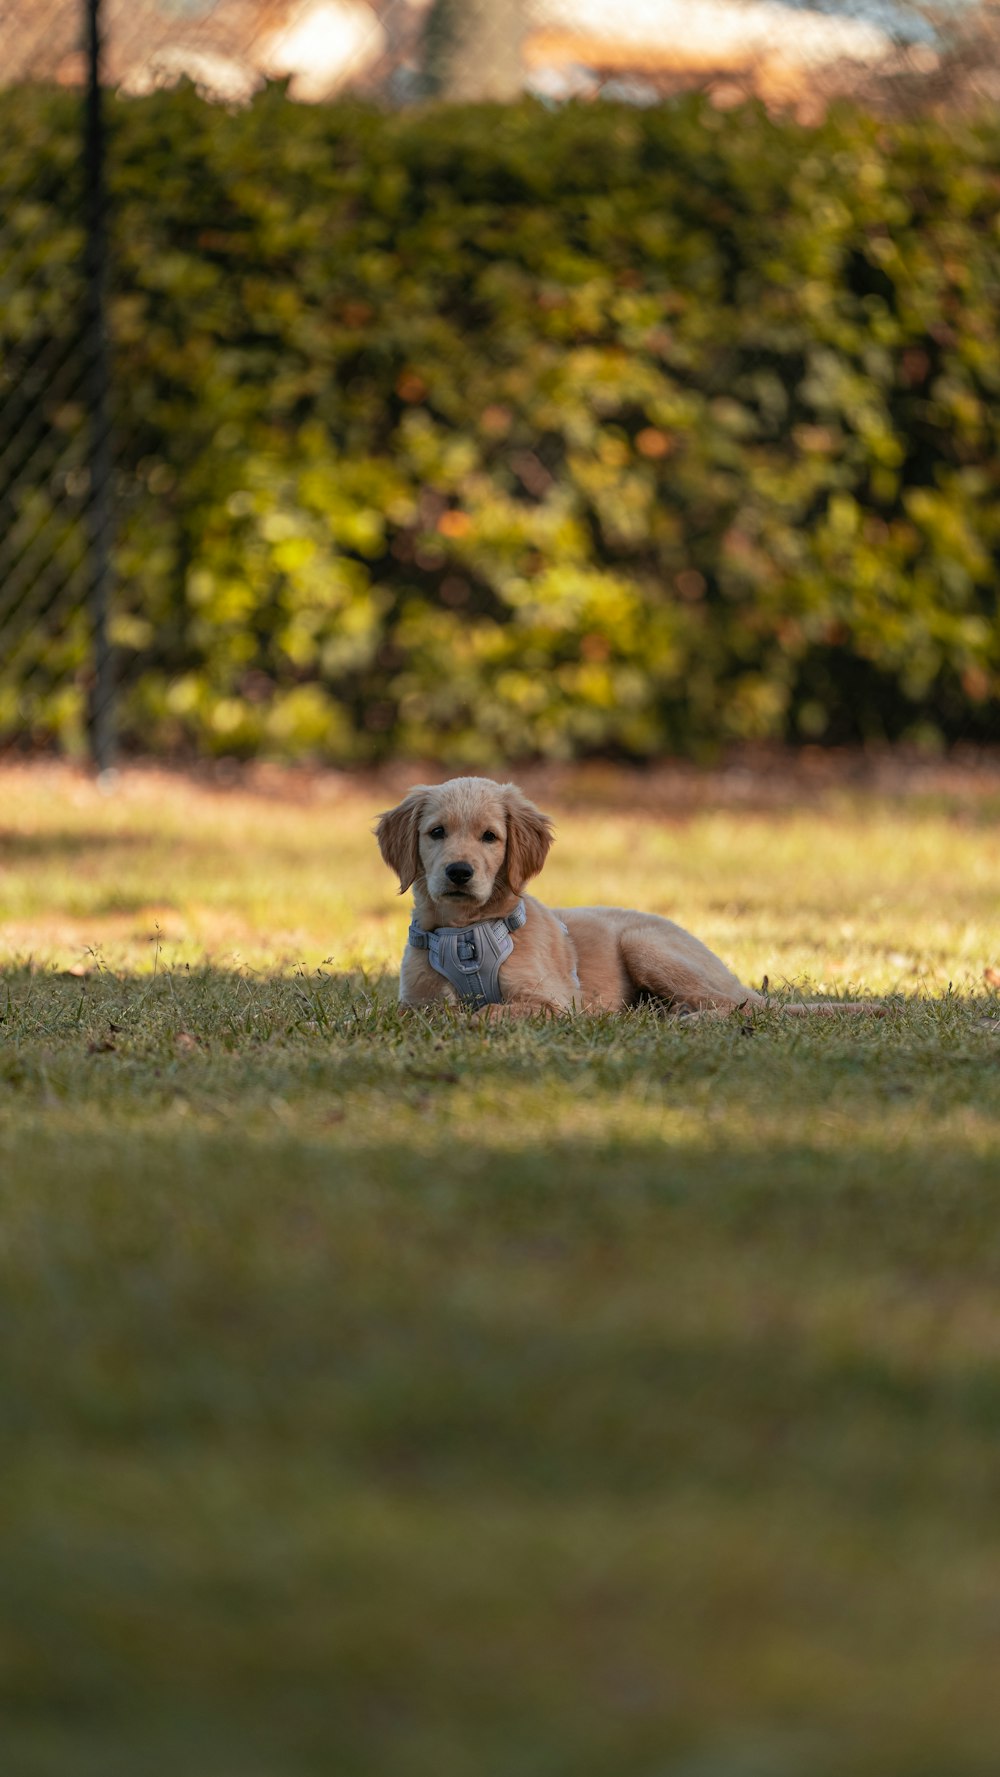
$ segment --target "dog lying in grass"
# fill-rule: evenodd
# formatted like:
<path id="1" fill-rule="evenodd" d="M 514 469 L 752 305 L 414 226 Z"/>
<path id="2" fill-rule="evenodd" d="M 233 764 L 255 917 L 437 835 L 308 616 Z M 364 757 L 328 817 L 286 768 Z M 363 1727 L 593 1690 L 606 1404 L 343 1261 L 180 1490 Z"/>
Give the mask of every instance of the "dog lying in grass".
<path id="1" fill-rule="evenodd" d="M 679 1012 L 716 1014 L 769 1004 L 763 994 L 744 985 L 704 944 L 675 923 L 659 915 L 603 906 L 550 909 L 523 890 L 543 867 L 552 840 L 551 821 L 514 785 L 465 776 L 435 786 L 415 785 L 397 807 L 381 815 L 376 831 L 383 859 L 399 876 L 401 894 L 413 887 L 414 913 L 401 971 L 400 1000 L 407 1007 L 458 1001 L 490 1018 L 529 1013 L 617 1012 L 649 999 Z M 876 1010 L 864 1002 L 782 1005 L 785 1014 Z"/>

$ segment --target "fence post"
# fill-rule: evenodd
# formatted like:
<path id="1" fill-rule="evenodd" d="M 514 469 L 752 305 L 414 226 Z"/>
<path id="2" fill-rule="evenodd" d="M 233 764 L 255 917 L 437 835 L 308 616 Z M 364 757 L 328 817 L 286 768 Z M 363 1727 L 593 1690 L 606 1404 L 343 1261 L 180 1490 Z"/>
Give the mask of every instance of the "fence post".
<path id="1" fill-rule="evenodd" d="M 92 673 L 87 716 L 88 738 L 92 760 L 100 772 L 112 767 L 115 751 L 116 712 L 109 624 L 112 583 L 113 502 L 109 399 L 109 364 L 107 309 L 107 217 L 104 114 L 101 81 L 101 0 L 85 0 L 87 81 L 84 118 L 85 237 L 83 318 L 88 432 L 89 481 L 87 506 L 88 596 L 92 654 Z"/>

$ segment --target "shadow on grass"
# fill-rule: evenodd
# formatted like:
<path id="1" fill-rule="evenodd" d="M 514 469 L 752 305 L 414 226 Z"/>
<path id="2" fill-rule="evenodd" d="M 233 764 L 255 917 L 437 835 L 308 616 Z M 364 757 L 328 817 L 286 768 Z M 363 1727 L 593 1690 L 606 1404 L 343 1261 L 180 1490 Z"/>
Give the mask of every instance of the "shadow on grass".
<path id="1" fill-rule="evenodd" d="M 961 1738 L 995 1693 L 995 1612 L 971 1609 L 1000 1558 L 995 1511 L 1000 1370 L 976 1334 L 991 1317 L 997 1282 L 995 1166 L 941 1173 L 935 1151 L 905 1178 L 870 1147 L 845 1172 L 815 1142 L 761 1147 L 636 1139 L 477 1142 L 296 1129 L 214 1130 L 163 1116 L 139 1129 L 102 1122 L 68 1154 L 56 1117 L 32 1129 L 29 1170 L 0 1182 L 0 1280 L 10 1329 L 0 1357 L 0 1408 L 11 1436 L 3 1474 L 5 1682 L 19 1772 L 197 1773 L 454 1777 L 565 1771 L 595 1777 L 708 1770 L 757 1777 L 746 1746 L 769 1748 L 758 1772 L 834 1777 L 853 1733 L 875 1758 L 846 1765 L 871 1777 L 984 1772 Z M 808 1720 L 818 1739 L 809 1755 L 785 1757 L 786 1722 Z"/>
<path id="2" fill-rule="evenodd" d="M 23 969 L 0 974 L 0 1417 L 12 1435 L 1 1475 L 5 1742 L 17 1776 L 195 1777 L 395 1777 L 649 1776 L 649 1772 L 917 1777 L 932 1769 L 972 1777 L 996 1768 L 996 1499 L 1000 1381 L 995 1332 L 1000 1265 L 1000 1054 L 976 999 L 897 1003 L 886 1019 L 676 1021 L 643 1008 L 625 1018 L 482 1026 L 460 1014 L 402 1018 L 387 976 L 261 976 L 210 968 L 75 980 Z M 816 1743 L 787 1750 L 805 1721 Z"/>
<path id="3" fill-rule="evenodd" d="M 522 1234 L 567 1217 L 570 1227 L 616 1230 L 654 1209 L 689 1215 L 739 1241 L 774 1223 L 792 1239 L 879 1250 L 884 1239 L 903 1252 L 916 1213 L 914 1264 L 924 1263 L 928 1234 L 976 1273 L 992 1252 L 993 1180 L 1000 1178 L 1000 1026 L 997 997 L 894 1001 L 883 1017 L 784 1018 L 776 1011 L 691 1022 L 642 1006 L 624 1016 L 485 1023 L 455 1009 L 413 1016 L 399 1011 L 392 977 L 315 972 L 276 977 L 206 967 L 122 978 L 100 968 L 84 980 L 27 969 L 0 971 L 0 1110 L 10 1173 L 21 1185 L 134 1173 L 186 1193 L 188 1179 L 202 1179 L 239 1219 L 244 1201 L 268 1203 L 279 1183 L 336 1192 L 342 1204 L 389 1192 L 395 1219 L 460 1220 L 465 1233 L 499 1216 Z"/>
<path id="4" fill-rule="evenodd" d="M 711 1085 L 719 1107 L 758 1089 L 758 1102 L 744 1101 L 749 1130 L 782 1103 L 785 1084 L 792 1079 L 806 1106 L 825 1107 L 844 1084 L 860 1099 L 877 1095 L 964 1099 L 963 1081 L 975 1081 L 985 1106 L 995 1106 L 1000 1034 L 1000 995 L 948 992 L 935 998 L 885 998 L 870 1015 L 783 1017 L 777 996 L 770 1008 L 695 1020 L 646 1002 L 621 1015 L 544 1017 L 488 1022 L 454 1006 L 413 1012 L 398 1007 L 394 975 L 298 969 L 281 975 L 203 964 L 170 969 L 158 964 L 146 975 L 117 974 L 95 956 L 87 973 L 67 972 L 26 963 L 0 969 L 0 1044 L 25 1064 L 43 1043 L 48 1062 L 98 1049 L 139 1070 L 166 1057 L 187 1062 L 192 1086 L 286 1083 L 296 1078 L 342 1092 L 353 1085 L 462 1087 L 465 1092 L 498 1085 L 523 1095 L 545 1083 L 585 1098 L 588 1089 L 639 1088 L 669 1104 L 695 1079 Z M 530 1113 L 544 1129 L 544 1107 L 529 1102 Z"/>

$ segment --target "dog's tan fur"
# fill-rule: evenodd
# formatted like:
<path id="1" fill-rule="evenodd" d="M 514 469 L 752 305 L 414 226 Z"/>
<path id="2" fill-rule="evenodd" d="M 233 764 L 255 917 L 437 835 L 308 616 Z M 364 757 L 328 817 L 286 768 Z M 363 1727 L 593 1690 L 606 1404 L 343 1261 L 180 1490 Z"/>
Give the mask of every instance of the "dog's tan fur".
<path id="1" fill-rule="evenodd" d="M 704 944 L 670 920 L 657 915 L 602 906 L 550 910 L 532 896 L 525 894 L 526 924 L 513 935 L 514 950 L 500 971 L 503 1004 L 483 1008 L 489 1017 L 531 1012 L 618 1012 L 648 997 L 679 1011 L 715 1013 L 768 1003 L 763 995 L 743 984 Z M 415 785 L 397 807 L 381 815 L 376 832 L 383 859 L 399 876 L 401 893 L 412 887 L 418 923 L 425 930 L 465 925 L 511 912 L 529 880 L 542 869 L 551 843 L 551 823 L 515 785 L 466 776 L 435 786 Z M 400 1000 L 415 1008 L 457 999 L 451 984 L 431 967 L 426 951 L 407 946 L 402 963 Z M 865 1004 L 835 1002 L 783 1007 L 786 1012 L 824 1012 L 869 1009 Z M 448 864 L 471 865 L 472 877 L 460 890 L 448 881 Z"/>

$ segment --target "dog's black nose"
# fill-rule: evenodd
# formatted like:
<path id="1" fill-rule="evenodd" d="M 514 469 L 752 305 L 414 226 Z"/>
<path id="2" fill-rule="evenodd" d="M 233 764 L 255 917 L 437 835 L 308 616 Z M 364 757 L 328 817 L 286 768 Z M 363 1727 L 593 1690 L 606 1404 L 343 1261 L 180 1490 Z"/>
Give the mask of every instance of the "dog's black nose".
<path id="1" fill-rule="evenodd" d="M 458 886 L 466 885 L 474 874 L 473 867 L 465 862 L 457 862 L 446 866 L 445 874 L 452 883 Z"/>

